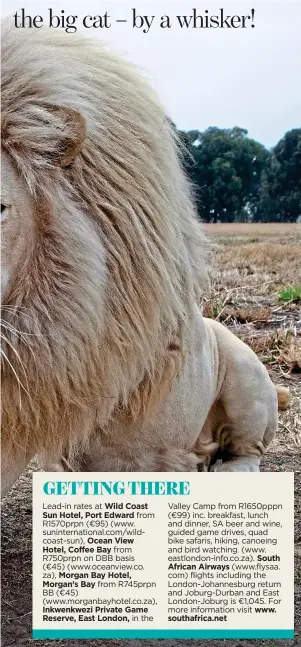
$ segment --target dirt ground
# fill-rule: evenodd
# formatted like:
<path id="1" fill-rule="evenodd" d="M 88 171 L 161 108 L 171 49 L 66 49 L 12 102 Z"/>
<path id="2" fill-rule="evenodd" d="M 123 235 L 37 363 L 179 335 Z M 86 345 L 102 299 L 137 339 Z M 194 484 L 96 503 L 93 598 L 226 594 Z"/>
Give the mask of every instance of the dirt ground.
<path id="1" fill-rule="evenodd" d="M 293 396 L 290 409 L 281 413 L 278 436 L 262 463 L 262 471 L 295 471 L 295 640 L 194 640 L 193 644 L 233 647 L 294 647 L 301 646 L 301 419 L 301 302 L 297 288 L 301 286 L 301 225 L 212 225 L 207 228 L 219 244 L 219 250 L 214 251 L 212 278 L 212 287 L 203 300 L 204 314 L 220 320 L 249 344 L 261 358 L 275 381 L 289 387 Z M 4 501 L 2 512 L 2 647 L 28 647 L 37 643 L 31 637 L 31 469 L 38 469 L 34 464 L 20 478 L 18 482 Z M 117 647 L 158 647 L 162 640 L 50 640 L 37 641 L 44 647 L 64 645 L 70 647 L 82 645 Z M 178 640 L 169 640 L 170 645 L 183 647 L 192 641 Z"/>

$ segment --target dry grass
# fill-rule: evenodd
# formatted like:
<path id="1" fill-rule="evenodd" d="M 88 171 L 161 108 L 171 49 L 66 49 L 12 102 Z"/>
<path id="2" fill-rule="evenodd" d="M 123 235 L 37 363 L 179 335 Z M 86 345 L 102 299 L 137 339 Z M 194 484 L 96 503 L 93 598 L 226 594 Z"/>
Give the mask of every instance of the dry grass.
<path id="1" fill-rule="evenodd" d="M 296 558 L 295 579 L 295 640 L 284 642 L 300 646 L 301 619 L 300 615 L 301 573 L 301 503 L 300 499 L 301 455 L 301 308 L 299 299 L 283 300 L 283 294 L 300 294 L 301 278 L 301 224 L 217 224 L 206 227 L 217 246 L 213 253 L 212 285 L 203 302 L 204 315 L 221 321 L 250 346 L 266 366 L 274 382 L 289 386 L 292 397 L 289 409 L 279 414 L 279 429 L 277 437 L 263 461 L 263 469 L 270 471 L 295 471 L 295 554 Z M 254 640 L 254 645 L 263 643 Z M 229 640 L 229 647 L 235 644 Z"/>
<path id="2" fill-rule="evenodd" d="M 296 264 L 298 257 L 300 260 L 301 248 L 301 242 L 298 244 L 289 244 L 286 242 L 251 242 L 240 245 L 238 240 L 234 246 L 228 243 L 222 251 L 221 258 L 219 262 L 223 263 L 223 267 L 228 268 L 247 269 L 251 275 L 260 269 L 266 272 L 275 272 L 275 266 L 284 269 L 289 268 L 291 263 Z"/>
<path id="3" fill-rule="evenodd" d="M 215 224 L 206 224 L 205 227 L 209 234 L 215 236 L 225 236 L 229 238 L 244 236 L 251 238 L 255 236 L 264 237 L 276 236 L 280 237 L 285 236 L 301 236 L 300 228 L 300 224 L 290 223 L 219 223 Z"/>
<path id="4" fill-rule="evenodd" d="M 220 320 L 251 346 L 268 367 L 277 368 L 282 376 L 285 371 L 290 376 L 300 374 L 301 354 L 301 309 L 299 299 L 283 300 L 282 295 L 289 292 L 288 288 L 301 288 L 301 224 L 250 224 L 236 223 L 227 225 L 221 224 L 207 226 L 214 241 L 217 245 L 213 252 L 213 263 L 211 288 L 205 296 L 203 303 L 204 315 Z M 262 237 L 256 244 L 253 237 L 255 232 Z"/>

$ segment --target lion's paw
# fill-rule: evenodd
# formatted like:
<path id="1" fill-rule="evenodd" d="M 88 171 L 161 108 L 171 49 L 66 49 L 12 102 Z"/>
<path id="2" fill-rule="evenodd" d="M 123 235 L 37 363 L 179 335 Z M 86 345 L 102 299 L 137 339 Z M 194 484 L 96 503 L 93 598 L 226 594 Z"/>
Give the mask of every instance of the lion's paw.
<path id="1" fill-rule="evenodd" d="M 220 463 L 221 464 L 216 464 L 212 467 L 210 471 L 217 472 L 260 472 L 259 463 L 258 459 L 254 458 L 241 458 L 229 461 Z"/>

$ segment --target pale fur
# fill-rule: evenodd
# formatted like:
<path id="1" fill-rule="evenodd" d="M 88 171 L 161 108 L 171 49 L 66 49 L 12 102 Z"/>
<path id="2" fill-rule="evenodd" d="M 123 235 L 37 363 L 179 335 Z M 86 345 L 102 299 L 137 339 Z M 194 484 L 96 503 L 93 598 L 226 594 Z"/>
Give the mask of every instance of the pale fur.
<path id="1" fill-rule="evenodd" d="M 65 447 L 70 452 L 86 441 L 91 431 L 91 417 L 104 428 L 117 410 L 132 407 L 137 415 L 142 405 L 144 411 L 180 369 L 183 355 L 182 341 L 196 300 L 200 295 L 205 278 L 205 239 L 195 213 L 188 184 L 181 168 L 178 145 L 173 130 L 152 90 L 135 69 L 94 40 L 43 30 L 14 30 L 5 25 L 2 37 L 2 143 L 23 187 L 19 190 L 29 194 L 34 225 L 33 238 L 19 270 L 10 280 L 2 314 L 7 340 L 3 346 L 10 363 L 4 362 L 2 372 L 2 440 L 6 451 L 26 446 L 30 453 L 42 450 L 59 454 Z M 66 119 L 62 108 L 77 110 L 84 117 L 86 133 L 81 149 L 71 165 L 64 169 L 59 163 L 68 142 L 77 142 L 76 125 Z M 20 387 L 11 368 L 21 372 L 13 345 L 26 368 L 27 393 L 23 392 L 20 406 Z M 165 351 L 175 337 L 180 343 L 177 352 L 169 355 Z M 22 332 L 23 339 L 14 334 L 13 329 Z"/>
<path id="2" fill-rule="evenodd" d="M 189 185 L 181 167 L 180 152 L 175 134 L 156 97 L 136 71 L 97 42 L 55 32 L 25 30 L 16 32 L 5 27 L 2 45 L 2 132 L 4 151 L 4 173 L 9 211 L 3 226 L 4 263 L 9 277 L 3 296 L 2 317 L 5 360 L 2 367 L 2 446 L 8 487 L 34 453 L 45 454 L 46 464 L 65 455 L 61 469 L 156 471 L 195 471 L 200 461 L 208 470 L 220 454 L 224 464 L 216 469 L 236 471 L 258 471 L 261 458 L 277 430 L 277 394 L 267 372 L 254 353 L 222 325 L 203 318 L 197 305 L 206 280 L 206 242 L 193 207 Z M 279 404 L 290 397 L 278 390 Z"/>

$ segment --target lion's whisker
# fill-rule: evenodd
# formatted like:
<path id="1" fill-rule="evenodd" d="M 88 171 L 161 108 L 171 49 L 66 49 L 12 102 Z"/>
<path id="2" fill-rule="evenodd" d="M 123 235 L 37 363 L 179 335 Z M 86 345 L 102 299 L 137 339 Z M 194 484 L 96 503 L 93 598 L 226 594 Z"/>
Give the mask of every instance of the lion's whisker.
<path id="1" fill-rule="evenodd" d="M 12 323 L 2 320 L 1 321 L 1 326 L 15 334 L 21 337 L 43 337 L 42 333 L 35 333 L 31 332 L 31 333 L 17 329 Z M 24 338 L 24 343 L 29 343 L 25 340 Z"/>
<path id="2" fill-rule="evenodd" d="M 31 309 L 23 306 L 14 305 L 4 304 L 0 306 L 2 310 L 6 310 L 9 312 L 20 315 L 18 311 L 21 311 L 22 316 L 26 316 L 26 317 L 30 318 L 30 314 L 29 316 L 25 311 L 27 310 L 31 313 Z"/>
<path id="3" fill-rule="evenodd" d="M 29 343 L 23 336 L 25 334 L 20 331 L 16 329 L 11 325 L 6 323 L 1 322 L 1 326 L 5 329 L 9 331 L 13 334 L 16 335 L 17 338 L 21 340 L 28 349 L 32 356 L 35 364 L 36 369 L 37 367 L 37 363 L 35 354 L 33 349 Z M 0 333 L 2 338 L 4 338 L 6 342 L 10 345 L 12 349 L 16 352 L 16 350 L 3 333 Z"/>
<path id="4" fill-rule="evenodd" d="M 5 339 L 5 341 L 9 346 L 12 350 L 13 352 L 16 356 L 20 364 L 23 371 L 27 386 L 27 388 L 29 388 L 26 370 L 21 358 L 19 354 L 12 344 L 2 332 L 0 335 L 1 339 Z M 26 389 L 26 391 L 29 396 L 29 393 Z"/>
<path id="5" fill-rule="evenodd" d="M 2 328 L 10 333 L 22 342 L 23 342 L 26 347 L 32 352 L 33 352 L 31 346 L 29 342 L 25 337 L 26 333 L 24 333 L 15 328 L 10 324 L 5 323 L 1 322 L 1 328 Z"/>
<path id="6" fill-rule="evenodd" d="M 6 310 L 9 314 L 13 314 L 21 318 L 25 317 L 29 319 L 33 319 L 32 314 L 32 308 L 29 308 L 24 306 L 5 304 L 1 306 L 1 308 L 4 312 Z M 44 310 L 50 322 L 52 322 L 53 321 L 49 312 L 46 308 L 45 310 Z M 31 314 L 28 314 L 24 311 L 27 311 Z"/>
<path id="7" fill-rule="evenodd" d="M 16 379 L 18 384 L 19 394 L 19 407 L 21 411 L 22 406 L 21 389 L 22 388 L 29 398 L 30 396 L 27 390 L 24 386 L 14 368 L 3 349 L 1 349 L 1 355 L 8 364 L 10 367 Z"/>

